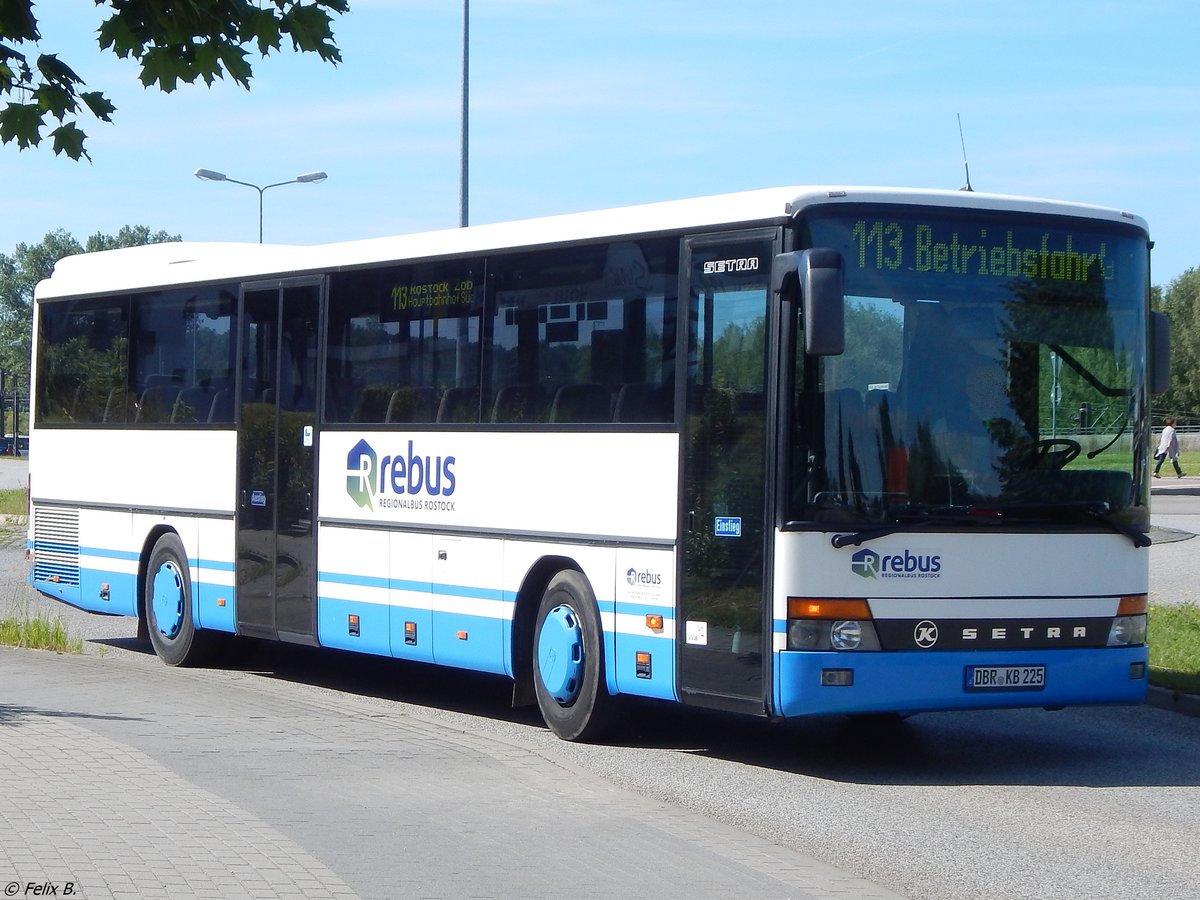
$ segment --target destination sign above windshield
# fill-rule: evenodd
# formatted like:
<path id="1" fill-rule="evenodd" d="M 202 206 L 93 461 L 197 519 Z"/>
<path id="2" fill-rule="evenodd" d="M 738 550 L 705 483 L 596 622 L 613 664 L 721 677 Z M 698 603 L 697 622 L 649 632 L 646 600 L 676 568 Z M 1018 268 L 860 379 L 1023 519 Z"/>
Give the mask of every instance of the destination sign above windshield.
<path id="1" fill-rule="evenodd" d="M 845 254 L 846 267 L 863 271 L 898 271 L 986 278 L 1015 278 L 1084 283 L 1102 279 L 1109 282 L 1116 277 L 1116 258 L 1110 252 L 1110 242 L 1099 235 L 1059 230 L 1007 227 L 992 224 L 976 226 L 963 222 L 926 222 L 880 218 L 855 220 L 850 229 L 850 252 Z"/>

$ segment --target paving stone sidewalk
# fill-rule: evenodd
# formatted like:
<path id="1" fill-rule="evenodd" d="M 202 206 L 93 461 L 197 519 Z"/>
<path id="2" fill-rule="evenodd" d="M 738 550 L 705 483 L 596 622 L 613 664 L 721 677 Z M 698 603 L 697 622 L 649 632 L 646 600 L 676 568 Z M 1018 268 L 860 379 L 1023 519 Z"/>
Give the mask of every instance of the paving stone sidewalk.
<path id="1" fill-rule="evenodd" d="M 327 693 L 245 672 L 167 669 L 158 664 L 0 648 L 0 881 L 7 896 L 26 896 L 27 885 L 49 884 L 82 898 L 286 897 L 665 897 L 894 898 L 895 894 L 817 861 L 687 810 L 637 795 L 517 744 L 358 697 Z"/>

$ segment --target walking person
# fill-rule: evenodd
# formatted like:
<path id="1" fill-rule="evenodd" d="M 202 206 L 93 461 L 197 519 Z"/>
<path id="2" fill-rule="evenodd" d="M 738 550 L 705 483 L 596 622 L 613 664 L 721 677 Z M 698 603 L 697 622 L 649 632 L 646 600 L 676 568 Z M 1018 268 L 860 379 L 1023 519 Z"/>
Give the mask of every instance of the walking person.
<path id="1" fill-rule="evenodd" d="M 1153 474 L 1155 478 L 1161 477 L 1159 471 L 1165 459 L 1169 458 L 1178 477 L 1184 477 L 1178 461 L 1179 449 L 1175 418 L 1167 418 L 1155 456 L 1156 463 Z"/>

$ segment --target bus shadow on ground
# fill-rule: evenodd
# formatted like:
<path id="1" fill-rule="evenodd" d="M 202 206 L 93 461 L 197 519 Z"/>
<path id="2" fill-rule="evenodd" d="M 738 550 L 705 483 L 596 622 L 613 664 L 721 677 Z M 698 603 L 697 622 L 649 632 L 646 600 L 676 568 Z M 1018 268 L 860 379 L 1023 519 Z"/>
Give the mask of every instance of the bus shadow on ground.
<path id="1" fill-rule="evenodd" d="M 1083 707 L 1067 710 L 1020 709 L 924 713 L 905 718 L 898 716 L 829 716 L 777 721 L 661 705 L 652 712 L 630 718 L 631 727 L 623 737 L 613 736 L 622 746 L 672 750 L 727 760 L 785 773 L 867 785 L 952 786 L 971 785 L 1117 787 L 1200 785 L 1200 720 L 1132 707 Z M 1164 741 L 1164 730 L 1175 738 Z"/>
<path id="2" fill-rule="evenodd" d="M 1080 708 L 1063 711 L 1029 709 L 928 713 L 911 716 L 828 716 L 780 721 L 625 697 L 616 725 L 601 742 L 614 748 L 650 754 L 685 753 L 797 775 L 851 783 L 885 785 L 1047 785 L 1093 787 L 1200 785 L 1200 720 L 1129 707 Z M 207 666 L 357 695 L 542 730 L 546 729 L 536 706 L 512 707 L 512 681 L 501 676 L 349 652 L 237 638 Z M 94 640 L 99 644 L 153 656 L 149 642 L 130 637 Z M 1188 732 L 1188 740 L 1164 741 L 1158 731 L 1145 728 L 1165 722 L 1175 733 Z M 1139 716 L 1166 716 L 1150 724 Z"/>

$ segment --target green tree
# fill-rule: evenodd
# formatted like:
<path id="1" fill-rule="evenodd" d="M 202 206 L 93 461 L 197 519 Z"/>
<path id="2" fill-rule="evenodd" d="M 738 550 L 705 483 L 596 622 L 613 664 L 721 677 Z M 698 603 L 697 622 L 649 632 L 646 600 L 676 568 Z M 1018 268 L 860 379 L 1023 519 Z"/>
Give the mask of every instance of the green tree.
<path id="1" fill-rule="evenodd" d="M 1171 325 L 1171 389 L 1166 393 L 1154 399 L 1155 410 L 1176 416 L 1190 423 L 1200 422 L 1200 270 L 1192 267 L 1173 280 L 1162 294 L 1157 308 L 1168 315 Z"/>
<path id="2" fill-rule="evenodd" d="M 68 255 L 155 243 L 180 240 L 180 235 L 171 235 L 163 231 L 152 232 L 146 226 L 124 226 L 116 235 L 94 234 L 82 245 L 65 230 L 50 231 L 38 244 L 19 243 L 12 255 L 0 254 L 0 369 L 17 377 L 22 396 L 27 397 L 32 321 L 33 293 L 38 282 L 48 277 L 59 260 Z"/>
<path id="3" fill-rule="evenodd" d="M 248 90 L 253 71 L 248 60 L 252 46 L 264 57 L 279 49 L 285 35 L 298 52 L 315 52 L 322 60 L 336 64 L 342 58 L 333 41 L 331 13 L 342 14 L 349 8 L 346 0 L 96 0 L 95 4 L 112 10 L 97 32 L 99 48 L 140 63 L 142 85 L 172 93 L 180 80 L 193 84 L 198 77 L 210 86 L 216 78 L 228 77 Z M 20 149 L 38 145 L 45 136 L 51 138 L 54 152 L 76 159 L 88 156 L 84 146 L 86 135 L 76 122 L 85 114 L 108 123 L 116 107 L 99 91 L 86 91 L 84 80 L 54 53 L 40 53 L 41 35 L 32 0 L 0 0 L 0 98 L 6 101 L 0 111 L 0 144 L 15 141 Z"/>

